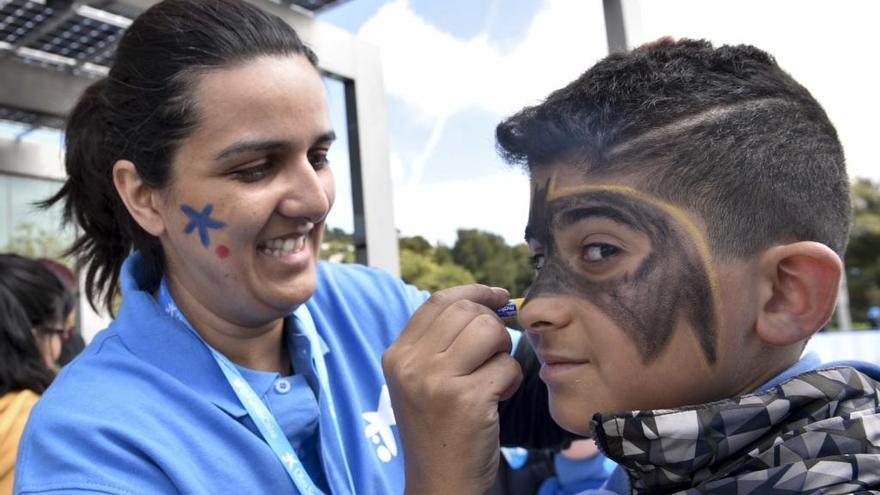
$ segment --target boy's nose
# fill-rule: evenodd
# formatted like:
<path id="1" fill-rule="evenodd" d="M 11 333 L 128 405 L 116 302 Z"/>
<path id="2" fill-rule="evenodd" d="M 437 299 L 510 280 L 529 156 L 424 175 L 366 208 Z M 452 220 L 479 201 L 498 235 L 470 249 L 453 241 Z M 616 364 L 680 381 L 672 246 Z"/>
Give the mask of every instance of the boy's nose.
<path id="1" fill-rule="evenodd" d="M 521 325 L 528 331 L 534 333 L 539 333 L 551 331 L 559 328 L 563 328 L 571 322 L 572 317 L 570 305 L 562 297 L 544 296 L 540 296 L 533 298 L 527 298 L 518 312 L 518 318 Z"/>

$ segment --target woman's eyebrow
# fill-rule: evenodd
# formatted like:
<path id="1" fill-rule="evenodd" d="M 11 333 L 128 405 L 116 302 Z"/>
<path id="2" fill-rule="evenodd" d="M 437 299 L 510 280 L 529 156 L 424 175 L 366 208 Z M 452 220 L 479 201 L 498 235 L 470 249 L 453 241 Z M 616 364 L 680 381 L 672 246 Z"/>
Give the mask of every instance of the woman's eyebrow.
<path id="1" fill-rule="evenodd" d="M 321 134 L 314 140 L 314 144 L 330 144 L 336 140 L 337 136 L 335 132 L 331 130 Z"/>
<path id="2" fill-rule="evenodd" d="M 290 150 L 292 146 L 289 141 L 274 139 L 269 140 L 254 140 L 240 141 L 225 148 L 215 156 L 215 160 L 222 160 L 240 154 L 258 151 L 285 151 Z"/>
<path id="3" fill-rule="evenodd" d="M 215 156 L 215 160 L 219 161 L 240 154 L 252 152 L 267 151 L 288 151 L 292 149 L 292 145 L 289 141 L 278 139 L 269 139 L 267 140 L 246 140 L 235 143 L 225 148 Z M 321 134 L 314 139 L 313 145 L 320 144 L 329 144 L 336 140 L 336 133 L 331 130 Z"/>

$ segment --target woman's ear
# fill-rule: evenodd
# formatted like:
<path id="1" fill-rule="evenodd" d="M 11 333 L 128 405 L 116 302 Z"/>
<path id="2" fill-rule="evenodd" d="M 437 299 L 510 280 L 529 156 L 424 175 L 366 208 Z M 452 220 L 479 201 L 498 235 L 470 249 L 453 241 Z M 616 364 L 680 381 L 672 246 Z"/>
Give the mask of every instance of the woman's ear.
<path id="1" fill-rule="evenodd" d="M 771 247 L 761 255 L 760 266 L 762 281 L 761 285 L 765 290 L 760 290 L 761 304 L 756 327 L 759 337 L 768 344 L 782 346 L 793 344 L 807 339 L 829 320 L 835 307 L 843 265 L 837 254 L 824 244 L 810 241 L 800 241 L 794 243 Z"/>
<path id="2" fill-rule="evenodd" d="M 157 191 L 143 182 L 133 163 L 127 160 L 118 160 L 113 167 L 112 175 L 114 184 L 119 195 L 130 214 L 139 225 L 147 232 L 157 237 L 161 235 L 165 229 L 164 221 L 157 207 Z"/>

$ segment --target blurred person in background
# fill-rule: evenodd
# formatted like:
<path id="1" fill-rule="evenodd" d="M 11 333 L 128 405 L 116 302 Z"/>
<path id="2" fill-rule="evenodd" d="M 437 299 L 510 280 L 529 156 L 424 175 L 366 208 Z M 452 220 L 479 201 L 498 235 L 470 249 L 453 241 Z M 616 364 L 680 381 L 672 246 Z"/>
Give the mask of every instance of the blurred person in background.
<path id="1" fill-rule="evenodd" d="M 37 346 L 37 338 L 26 313 L 14 294 L 2 283 L 0 283 L 0 495 L 12 494 L 15 460 L 19 439 L 31 410 L 39 397 L 52 381 L 54 375 Z M 5 275 L 7 270 L 3 267 L 0 272 Z"/>
<path id="2" fill-rule="evenodd" d="M 36 344 L 47 367 L 53 370 L 58 369 L 57 361 L 60 356 L 64 339 L 68 332 L 68 317 L 71 304 L 68 289 L 59 277 L 37 260 L 14 254 L 0 254 L 0 284 L 13 294 L 25 312 L 34 335 Z"/>
<path id="3" fill-rule="evenodd" d="M 880 328 L 880 306 L 872 305 L 867 311 L 867 318 L 870 328 L 875 329 Z"/>
<path id="4" fill-rule="evenodd" d="M 78 286 L 76 276 L 67 266 L 60 262 L 49 258 L 41 258 L 37 260 L 53 272 L 62 282 L 65 286 L 66 294 L 64 301 L 65 327 L 66 332 L 63 340 L 61 353 L 57 363 L 59 367 L 66 365 L 84 349 L 85 343 L 81 333 L 76 325 L 77 317 Z"/>

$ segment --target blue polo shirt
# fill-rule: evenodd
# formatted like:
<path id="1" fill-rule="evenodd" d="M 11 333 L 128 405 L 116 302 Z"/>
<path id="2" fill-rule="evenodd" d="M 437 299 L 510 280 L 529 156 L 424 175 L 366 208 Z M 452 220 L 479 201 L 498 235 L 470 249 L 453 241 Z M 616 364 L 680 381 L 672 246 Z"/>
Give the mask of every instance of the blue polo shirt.
<path id="1" fill-rule="evenodd" d="M 179 493 L 297 493 L 287 473 L 256 428 L 205 345 L 176 320 L 165 313 L 145 287 L 140 257 L 136 252 L 125 262 L 121 278 L 123 302 L 116 320 L 72 363 L 65 367 L 34 408 L 19 447 L 15 493 L 96 493 L 119 494 Z M 296 374 L 290 377 L 240 368 L 241 373 L 269 408 L 317 483 L 335 493 L 382 494 L 403 492 L 403 466 L 400 445 L 380 362 L 382 352 L 397 336 L 426 294 L 379 270 L 361 266 L 318 263 L 318 290 L 300 311 L 307 311 L 321 341 L 343 442 L 340 449 L 326 413 L 326 399 L 317 386 L 307 338 L 288 317 L 286 333 Z M 347 470 L 355 486 L 349 486 Z"/>

